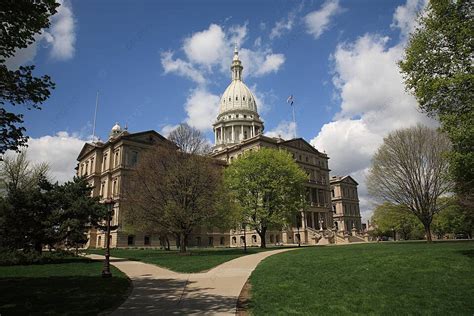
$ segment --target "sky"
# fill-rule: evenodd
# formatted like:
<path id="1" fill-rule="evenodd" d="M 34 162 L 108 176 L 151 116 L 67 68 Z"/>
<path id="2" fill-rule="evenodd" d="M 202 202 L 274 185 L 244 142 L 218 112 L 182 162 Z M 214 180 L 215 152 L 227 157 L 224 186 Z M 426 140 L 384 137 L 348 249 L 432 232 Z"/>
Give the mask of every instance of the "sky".
<path id="1" fill-rule="evenodd" d="M 35 37 L 37 41 L 6 61 L 9 68 L 32 63 L 36 65 L 36 75 L 49 74 L 57 86 L 40 110 L 24 111 L 27 133 L 30 137 L 27 155 L 35 162 L 49 162 L 53 179 L 62 182 L 72 178 L 77 156 L 84 143 L 92 139 L 94 114 L 97 92 L 99 92 L 96 134 L 103 141 L 116 121 L 131 132 L 155 130 L 166 136 L 176 125 L 185 122 L 202 131 L 213 142 L 212 124 L 217 115 L 220 96 L 231 81 L 230 65 L 233 49 L 236 44 L 244 67 L 243 78 L 256 97 L 258 110 L 264 121 L 266 134 L 290 139 L 294 132 L 330 157 L 329 164 L 331 175 L 351 175 L 359 184 L 360 209 L 364 220 L 369 219 L 374 206 L 365 186 L 365 179 L 372 156 L 390 131 L 420 123 L 432 126 L 437 125 L 419 111 L 414 97 L 405 91 L 397 63 L 401 58 L 410 33 L 416 25 L 416 14 L 426 6 L 426 0 L 418 0 L 234 1 L 184 1 L 64 0 L 51 21 L 51 27 Z M 296 125 L 292 121 L 292 108 L 285 102 L 290 94 L 295 99 Z"/>

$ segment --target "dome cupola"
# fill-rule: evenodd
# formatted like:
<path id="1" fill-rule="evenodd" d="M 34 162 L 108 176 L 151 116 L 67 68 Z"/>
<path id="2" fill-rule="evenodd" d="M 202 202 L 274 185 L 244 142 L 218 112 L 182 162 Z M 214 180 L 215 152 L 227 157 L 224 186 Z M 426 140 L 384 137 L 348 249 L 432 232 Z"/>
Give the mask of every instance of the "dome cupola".
<path id="1" fill-rule="evenodd" d="M 239 54 L 237 48 L 235 48 L 231 66 L 231 82 L 224 92 L 220 100 L 219 110 L 216 122 L 213 124 L 215 136 L 215 150 L 221 149 L 227 146 L 232 145 L 249 138 L 254 137 L 263 132 L 263 123 L 260 119 L 257 109 L 257 103 L 254 95 L 242 80 L 243 65 L 239 58 Z"/>

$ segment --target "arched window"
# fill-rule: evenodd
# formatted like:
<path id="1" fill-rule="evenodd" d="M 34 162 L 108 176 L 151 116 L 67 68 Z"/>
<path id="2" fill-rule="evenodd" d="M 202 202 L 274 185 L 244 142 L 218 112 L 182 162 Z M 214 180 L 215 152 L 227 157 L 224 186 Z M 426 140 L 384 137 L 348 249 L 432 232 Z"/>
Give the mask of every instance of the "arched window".
<path id="1" fill-rule="evenodd" d="M 257 236 L 256 235 L 252 235 L 252 242 L 255 243 L 257 242 Z"/>
<path id="2" fill-rule="evenodd" d="M 232 244 L 236 244 L 236 237 L 232 237 Z"/>

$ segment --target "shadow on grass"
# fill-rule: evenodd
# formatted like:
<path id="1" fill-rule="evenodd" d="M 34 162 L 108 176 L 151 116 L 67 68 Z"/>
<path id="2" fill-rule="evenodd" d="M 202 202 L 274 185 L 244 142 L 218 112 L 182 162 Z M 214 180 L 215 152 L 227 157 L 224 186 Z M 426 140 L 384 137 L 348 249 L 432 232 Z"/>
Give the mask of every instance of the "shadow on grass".
<path id="1" fill-rule="evenodd" d="M 143 279 L 139 280 L 134 280 L 134 287 L 129 299 L 114 312 L 114 315 L 142 315 L 146 314 L 151 315 L 178 315 L 201 314 L 234 313 L 236 304 L 236 298 L 216 294 L 206 293 L 212 288 L 202 288 L 194 287 L 193 283 L 186 280 L 176 279 Z"/>
<path id="2" fill-rule="evenodd" d="M 459 253 L 468 257 L 472 259 L 474 259 L 474 249 L 471 249 L 467 250 L 459 251 Z"/>

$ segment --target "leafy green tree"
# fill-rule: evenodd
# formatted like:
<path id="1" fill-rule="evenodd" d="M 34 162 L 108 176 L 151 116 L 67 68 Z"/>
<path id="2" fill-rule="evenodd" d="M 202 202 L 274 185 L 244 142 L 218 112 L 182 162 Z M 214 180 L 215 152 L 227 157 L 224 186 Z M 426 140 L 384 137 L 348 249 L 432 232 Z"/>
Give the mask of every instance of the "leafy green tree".
<path id="1" fill-rule="evenodd" d="M 372 221 L 377 227 L 379 235 L 393 236 L 394 232 L 398 233 L 402 239 L 406 240 L 413 239 L 418 239 L 423 237 L 423 227 L 417 217 L 410 212 L 405 206 L 392 204 L 386 202 L 376 207 L 372 216 Z"/>
<path id="2" fill-rule="evenodd" d="M 50 238 L 49 244 L 62 243 L 68 248 L 77 248 L 87 242 L 87 230 L 91 227 L 98 227 L 106 217 L 107 210 L 105 206 L 99 203 L 99 197 L 91 198 L 91 192 L 92 188 L 84 178 L 74 177 L 73 181 L 67 182 L 61 185 L 55 184 L 50 192 L 49 201 L 49 206 L 53 208 L 48 219 L 48 230 Z"/>
<path id="3" fill-rule="evenodd" d="M 1 162 L 0 177 L 2 188 L 0 202 L 0 247 L 14 249 L 33 250 L 41 253 L 43 246 L 48 245 L 52 247 L 58 244 L 76 248 L 87 241 L 86 230 L 92 225 L 96 225 L 104 219 L 106 210 L 104 206 L 99 203 L 97 198 L 91 198 L 91 188 L 83 178 L 76 178 L 72 181 L 61 185 L 51 183 L 47 176 L 48 168 L 45 164 L 33 165 L 27 160 L 24 151 L 13 158 L 8 157 Z"/>
<path id="4" fill-rule="evenodd" d="M 436 130 L 420 125 L 413 127 L 394 131 L 388 135 L 373 157 L 372 164 L 367 177 L 367 185 L 369 193 L 381 201 L 406 206 L 420 221 L 424 227 L 427 241 L 431 243 L 431 225 L 434 215 L 446 206 L 439 199 L 446 194 L 452 191 L 453 186 L 448 174 L 449 164 L 444 154 L 451 149 L 450 141 L 445 135 Z"/>
<path id="5" fill-rule="evenodd" d="M 23 0 L 6 0 L 0 2 L 0 19 L 1 23 L 0 32 L 0 130 L 0 157 L 8 150 L 18 150 L 20 146 L 26 145 L 27 137 L 23 134 L 26 130 L 23 125 L 23 115 L 7 111 L 5 105 L 24 105 L 29 109 L 40 109 L 40 105 L 50 96 L 50 90 L 54 88 L 54 84 L 47 75 L 38 78 L 33 76 L 34 65 L 22 66 L 15 70 L 8 69 L 5 63 L 7 59 L 15 55 L 18 50 L 26 47 L 34 42 L 36 35 L 40 34 L 43 29 L 50 26 L 50 17 L 56 13 L 56 8 L 60 5 L 54 0 L 37 0 L 33 1 Z"/>
<path id="6" fill-rule="evenodd" d="M 225 180 L 227 185 L 233 192 L 240 205 L 242 222 L 244 222 L 257 232 L 261 239 L 261 248 L 266 248 L 265 234 L 269 228 L 279 228 L 291 223 L 293 218 L 304 208 L 304 184 L 307 180 L 307 175 L 294 161 L 291 155 L 287 152 L 273 149 L 262 148 L 257 151 L 248 152 L 231 164 L 225 171 Z"/>
<path id="7" fill-rule="evenodd" d="M 445 234 L 466 234 L 471 239 L 474 229 L 474 215 L 471 210 L 467 210 L 464 206 L 460 204 L 457 198 L 453 197 L 446 197 L 442 199 L 447 200 L 448 206 L 435 216 L 433 223 L 433 230 L 438 236 L 438 238 L 442 238 Z"/>
<path id="8" fill-rule="evenodd" d="M 415 96 L 421 109 L 430 115 L 436 117 L 440 120 L 443 131 L 447 134 L 453 145 L 450 155 L 449 153 L 451 173 L 456 181 L 456 189 L 466 207 L 474 208 L 474 74 L 473 70 L 474 50 L 474 21 L 473 17 L 474 7 L 472 0 L 431 0 L 425 13 L 419 17 L 419 25 L 411 36 L 407 46 L 404 60 L 399 63 L 407 87 Z"/>

